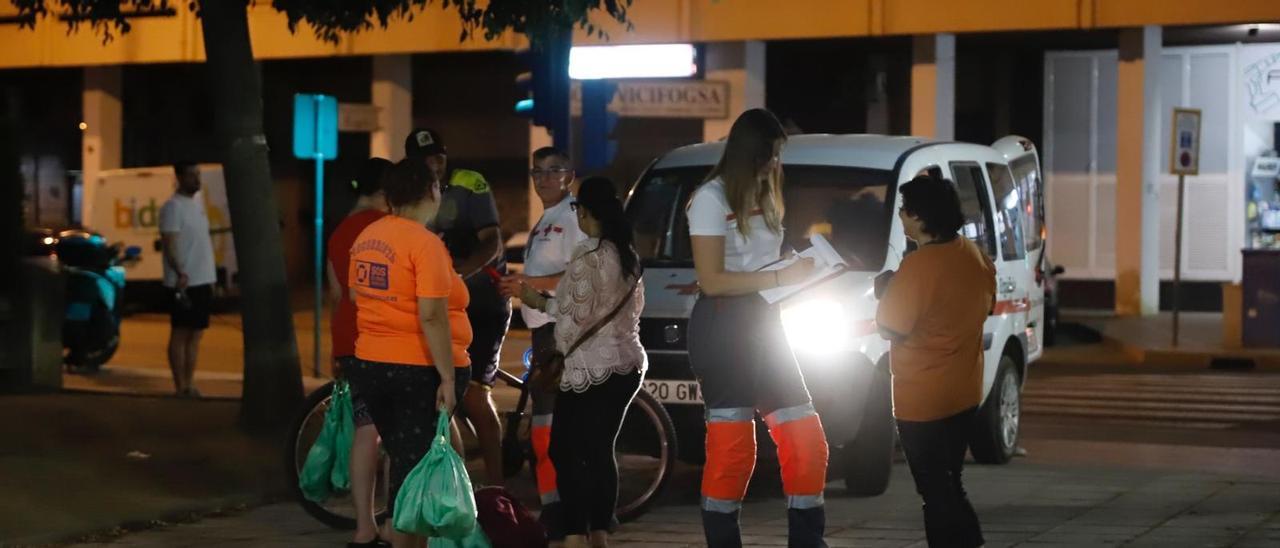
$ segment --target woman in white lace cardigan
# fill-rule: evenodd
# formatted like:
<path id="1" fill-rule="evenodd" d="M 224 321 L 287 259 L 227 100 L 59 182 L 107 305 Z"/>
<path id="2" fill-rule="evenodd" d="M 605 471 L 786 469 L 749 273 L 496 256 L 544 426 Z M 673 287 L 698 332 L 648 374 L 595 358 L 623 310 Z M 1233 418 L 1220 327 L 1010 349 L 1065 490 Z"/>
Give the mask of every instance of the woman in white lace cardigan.
<path id="1" fill-rule="evenodd" d="M 582 182 L 574 207 L 581 228 L 588 238 L 577 245 L 566 271 L 556 288 L 555 297 L 550 297 L 523 286 L 521 301 L 555 316 L 557 350 L 567 352 L 583 334 L 604 321 L 604 325 L 567 355 L 555 407 L 549 453 L 556 470 L 566 535 L 564 546 L 605 546 L 612 526 L 618 488 L 618 476 L 613 447 L 627 409 L 639 388 L 648 362 L 639 338 L 639 318 L 644 304 L 639 259 L 632 242 L 633 232 L 611 180 L 595 176 Z"/>

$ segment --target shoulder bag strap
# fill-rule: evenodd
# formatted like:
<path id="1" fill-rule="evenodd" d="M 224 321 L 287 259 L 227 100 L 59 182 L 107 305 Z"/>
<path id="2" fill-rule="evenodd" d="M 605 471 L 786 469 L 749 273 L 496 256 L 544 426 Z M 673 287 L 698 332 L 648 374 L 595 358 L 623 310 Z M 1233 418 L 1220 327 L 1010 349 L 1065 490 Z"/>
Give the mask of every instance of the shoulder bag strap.
<path id="1" fill-rule="evenodd" d="M 629 290 L 608 314 L 589 329 L 581 334 L 577 340 L 568 348 L 564 355 L 566 357 L 572 353 L 587 340 L 595 334 L 607 324 L 615 318 L 628 301 L 632 299 L 634 293 L 638 286 L 640 278 L 638 274 L 635 281 Z"/>

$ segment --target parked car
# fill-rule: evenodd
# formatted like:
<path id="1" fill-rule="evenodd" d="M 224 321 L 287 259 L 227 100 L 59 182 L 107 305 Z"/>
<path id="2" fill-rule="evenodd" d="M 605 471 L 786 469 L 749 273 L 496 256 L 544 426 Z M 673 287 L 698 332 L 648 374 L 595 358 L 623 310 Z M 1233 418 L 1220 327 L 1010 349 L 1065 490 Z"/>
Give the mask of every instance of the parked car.
<path id="1" fill-rule="evenodd" d="M 897 267 L 908 247 L 898 216 L 898 186 L 924 172 L 946 177 L 956 183 L 967 220 L 962 233 L 988 252 L 997 265 L 998 304 L 984 327 L 985 359 L 980 427 L 974 430 L 970 448 L 979 463 L 1006 463 L 1016 451 L 1020 415 L 1020 392 L 1030 364 L 1041 356 L 1045 286 L 1037 280 L 1029 257 L 1037 257 L 1043 247 L 1043 217 L 1033 213 L 1041 201 L 1038 158 L 1029 140 L 1013 137 L 990 146 L 873 135 L 798 135 L 790 138 L 782 154 L 786 183 L 785 244 L 802 249 L 813 233 L 823 234 L 851 266 L 841 276 L 780 302 L 783 324 L 827 433 L 834 470 L 842 470 L 850 493 L 877 496 L 887 488 L 895 442 L 891 408 L 888 344 L 877 333 L 874 323 L 877 301 L 873 291 L 874 277 Z M 644 388 L 665 404 L 676 425 L 683 460 L 698 462 L 703 459 L 703 402 L 687 358 L 687 322 L 698 294 L 684 205 L 722 155 L 723 142 L 680 147 L 657 159 L 628 192 L 626 208 L 636 230 L 636 245 L 646 265 L 646 304 L 641 323 L 641 337 L 651 361 Z M 762 446 L 770 444 L 768 435 L 760 436 Z M 1020 178 L 1010 168 L 1016 163 Z"/>

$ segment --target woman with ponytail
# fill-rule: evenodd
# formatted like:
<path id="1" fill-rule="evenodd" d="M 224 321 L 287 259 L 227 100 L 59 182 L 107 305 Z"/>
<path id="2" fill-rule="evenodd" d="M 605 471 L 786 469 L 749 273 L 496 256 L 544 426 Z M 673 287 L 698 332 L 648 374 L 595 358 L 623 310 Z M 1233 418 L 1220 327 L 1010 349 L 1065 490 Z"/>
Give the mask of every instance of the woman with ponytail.
<path id="1" fill-rule="evenodd" d="M 699 381 L 706 408 L 706 459 L 702 481 L 702 518 L 708 547 L 735 548 L 742 546 L 738 516 L 757 460 L 755 416 L 763 418 L 776 445 L 788 510 L 788 546 L 822 547 L 825 527 L 824 492 L 828 455 L 825 433 L 784 332 L 777 306 L 768 304 L 757 292 L 804 281 L 815 268 L 811 260 L 801 259 L 782 269 L 763 269 L 780 258 L 784 217 L 782 153 L 787 135 L 773 114 L 763 109 L 751 109 L 739 116 L 731 128 L 719 163 L 689 200 L 687 215 L 694 265 L 700 292 L 689 321 L 689 363 Z"/>
<path id="2" fill-rule="evenodd" d="M 633 232 L 611 180 L 595 176 L 582 182 L 574 207 L 580 227 L 588 238 L 577 245 L 553 298 L 522 285 L 522 302 L 554 316 L 556 346 L 565 356 L 551 431 L 550 457 L 555 466 L 566 535 L 564 546 L 607 546 L 608 533 L 612 530 L 618 490 L 618 474 L 613 447 L 627 409 L 639 389 L 648 362 L 639 338 L 639 320 L 643 304 L 640 261 L 633 244 Z"/>

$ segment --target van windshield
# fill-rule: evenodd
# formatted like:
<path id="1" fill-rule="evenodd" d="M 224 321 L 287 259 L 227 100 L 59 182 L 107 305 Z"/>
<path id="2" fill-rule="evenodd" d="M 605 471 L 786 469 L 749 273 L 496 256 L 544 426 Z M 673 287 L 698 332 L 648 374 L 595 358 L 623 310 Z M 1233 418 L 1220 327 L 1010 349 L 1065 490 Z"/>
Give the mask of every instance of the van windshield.
<path id="1" fill-rule="evenodd" d="M 822 233 L 844 257 L 854 270 L 877 271 L 881 269 L 885 258 L 892 211 L 885 201 L 891 190 L 892 172 L 884 170 L 837 166 L 804 166 L 788 165 L 784 167 L 785 179 L 784 195 L 786 203 L 784 248 L 806 249 L 811 234 Z M 690 242 L 684 208 L 692 192 L 704 179 L 710 170 L 709 166 L 652 169 L 644 175 L 631 192 L 627 205 L 627 213 L 634 226 L 638 252 L 647 264 L 667 266 L 692 266 Z"/>

